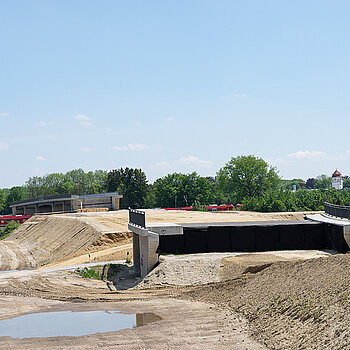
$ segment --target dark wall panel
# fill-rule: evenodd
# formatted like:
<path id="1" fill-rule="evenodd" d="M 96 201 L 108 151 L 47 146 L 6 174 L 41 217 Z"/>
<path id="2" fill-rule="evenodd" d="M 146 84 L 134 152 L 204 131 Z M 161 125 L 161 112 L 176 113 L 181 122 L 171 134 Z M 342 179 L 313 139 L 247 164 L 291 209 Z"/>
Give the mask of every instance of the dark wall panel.
<path id="1" fill-rule="evenodd" d="M 196 253 L 207 252 L 207 240 L 206 238 L 207 230 L 195 229 L 194 228 L 188 229 L 184 228 L 184 235 L 185 249 L 184 247 L 185 253 Z"/>
<path id="2" fill-rule="evenodd" d="M 316 225 L 307 225 L 304 230 L 305 231 L 304 238 L 304 249 L 308 250 L 309 249 L 315 250 L 330 249 L 330 243 L 325 231 L 325 225 L 322 224 L 318 225 L 314 224 Z"/>
<path id="3" fill-rule="evenodd" d="M 305 225 L 300 224 L 302 225 L 296 225 L 284 227 L 279 227 L 279 235 L 280 249 L 285 250 L 290 250 L 305 249 L 304 247 L 305 231 Z"/>
<path id="4" fill-rule="evenodd" d="M 279 240 L 279 234 L 281 229 L 280 226 L 260 226 L 256 228 L 255 235 L 255 245 L 256 251 L 265 251 L 278 250 L 282 249 Z"/>
<path id="5" fill-rule="evenodd" d="M 343 227 L 341 226 L 331 225 L 327 224 L 328 233 L 332 245 L 332 249 L 336 250 L 342 253 L 346 253 L 348 251 L 348 247 L 343 234 Z"/>
<path id="6" fill-rule="evenodd" d="M 206 235 L 207 237 L 207 250 L 210 252 L 229 252 L 231 251 L 230 244 L 230 227 L 209 227 Z"/>
<path id="7" fill-rule="evenodd" d="M 158 249 L 159 253 L 168 253 L 172 254 L 183 253 L 185 252 L 184 245 L 184 236 L 182 235 L 172 235 L 164 236 L 160 235 L 159 240 L 159 247 Z"/>
<path id="8" fill-rule="evenodd" d="M 230 247 L 232 252 L 236 251 L 247 252 L 255 251 L 255 226 L 250 226 L 242 227 L 234 226 L 230 228 L 231 241 L 231 245 Z"/>
<path id="9" fill-rule="evenodd" d="M 184 227 L 184 235 L 160 236 L 159 251 L 163 253 L 174 253 L 230 252 L 239 251 L 246 252 L 284 250 L 315 249 L 334 249 L 340 252 L 344 252 L 348 251 L 348 247 L 344 239 L 342 227 L 317 223 L 313 224 L 298 224 L 262 225 L 210 226 L 205 228 L 197 227 Z"/>

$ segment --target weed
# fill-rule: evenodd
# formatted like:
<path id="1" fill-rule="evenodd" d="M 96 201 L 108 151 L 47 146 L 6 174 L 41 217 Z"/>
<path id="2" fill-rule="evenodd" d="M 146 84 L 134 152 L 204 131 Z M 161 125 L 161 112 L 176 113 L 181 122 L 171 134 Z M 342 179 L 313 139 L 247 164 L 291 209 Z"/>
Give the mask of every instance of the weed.
<path id="1" fill-rule="evenodd" d="M 92 279 L 91 278 L 99 280 L 102 280 L 103 276 L 102 274 L 98 272 L 94 269 L 93 268 L 87 269 L 89 268 L 85 268 L 82 270 L 78 271 L 78 274 L 83 277 Z"/>

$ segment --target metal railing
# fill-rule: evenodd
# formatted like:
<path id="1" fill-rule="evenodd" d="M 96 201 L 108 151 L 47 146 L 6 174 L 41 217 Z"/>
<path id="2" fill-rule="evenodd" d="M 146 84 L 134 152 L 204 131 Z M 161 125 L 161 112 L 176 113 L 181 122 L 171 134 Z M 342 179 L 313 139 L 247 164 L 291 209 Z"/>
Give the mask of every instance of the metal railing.
<path id="1" fill-rule="evenodd" d="M 324 203 L 325 209 L 325 213 L 332 216 L 340 218 L 349 219 L 350 219 L 350 207 L 348 206 L 344 206 L 332 204 L 330 203 L 326 202 Z"/>
<path id="2" fill-rule="evenodd" d="M 143 211 L 133 209 L 129 208 L 129 223 L 144 228 L 146 228 L 145 219 L 145 212 Z"/>

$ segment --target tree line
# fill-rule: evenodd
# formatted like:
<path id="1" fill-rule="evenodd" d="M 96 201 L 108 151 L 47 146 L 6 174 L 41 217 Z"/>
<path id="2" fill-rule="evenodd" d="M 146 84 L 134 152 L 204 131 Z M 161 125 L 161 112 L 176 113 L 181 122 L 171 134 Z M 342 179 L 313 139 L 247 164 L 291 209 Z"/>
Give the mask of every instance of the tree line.
<path id="1" fill-rule="evenodd" d="M 122 168 L 109 171 L 99 170 L 86 172 L 80 168 L 63 173 L 52 173 L 41 177 L 35 176 L 28 179 L 24 185 L 0 190 L 0 214 L 7 214 L 11 212 L 9 205 L 12 202 L 26 199 L 63 194 L 76 195 L 121 191 L 123 195 L 121 202 L 121 208 L 132 208 L 175 207 L 194 206 L 199 209 L 201 205 L 216 204 L 242 204 L 245 210 L 260 211 L 286 211 L 309 210 L 322 210 L 324 201 L 332 202 L 338 204 L 350 205 L 350 194 L 348 190 L 337 191 L 331 188 L 331 178 L 325 175 L 321 175 L 315 178 L 311 178 L 306 181 L 299 179 L 285 180 L 280 178 L 277 170 L 262 159 L 252 155 L 233 157 L 217 172 L 216 177 L 203 177 L 194 172 L 189 174 L 175 173 L 169 174 L 156 180 L 153 184 L 149 184 L 146 175 L 142 169 L 132 168 Z M 344 187 L 350 187 L 350 180 L 344 179 Z M 292 192 L 293 187 L 298 190 Z"/>

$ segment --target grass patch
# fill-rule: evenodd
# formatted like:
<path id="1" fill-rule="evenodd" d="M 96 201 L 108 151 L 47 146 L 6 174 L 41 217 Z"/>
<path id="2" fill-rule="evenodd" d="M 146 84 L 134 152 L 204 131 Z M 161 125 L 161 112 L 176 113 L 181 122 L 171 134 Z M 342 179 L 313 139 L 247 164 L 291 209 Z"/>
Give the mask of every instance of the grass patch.
<path id="1" fill-rule="evenodd" d="M 14 222 L 10 222 L 10 223 L 6 225 L 3 229 L 0 230 L 0 241 L 8 236 L 21 225 L 21 224 Z"/>
<path id="2" fill-rule="evenodd" d="M 121 267 L 119 265 L 115 264 L 106 264 L 108 265 L 100 266 L 96 266 L 89 268 L 86 267 L 81 270 L 76 270 L 76 274 L 77 273 L 82 277 L 91 279 L 104 280 L 116 275 L 121 271 Z"/>
<path id="3" fill-rule="evenodd" d="M 85 268 L 79 271 L 78 272 L 79 275 L 85 278 L 101 280 L 103 279 L 103 273 L 100 272 L 95 270 L 94 268 Z"/>

